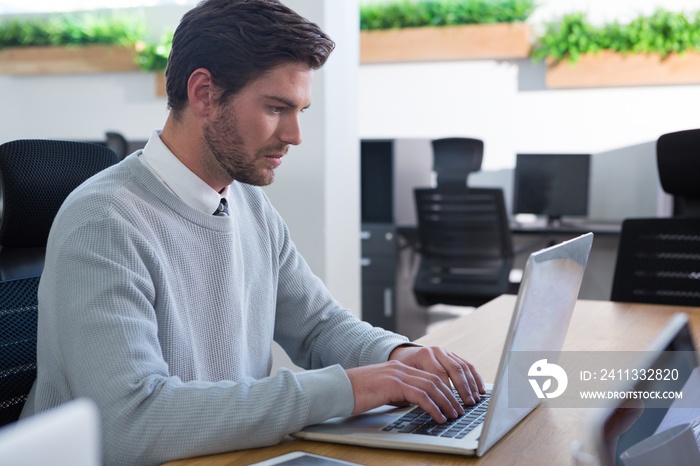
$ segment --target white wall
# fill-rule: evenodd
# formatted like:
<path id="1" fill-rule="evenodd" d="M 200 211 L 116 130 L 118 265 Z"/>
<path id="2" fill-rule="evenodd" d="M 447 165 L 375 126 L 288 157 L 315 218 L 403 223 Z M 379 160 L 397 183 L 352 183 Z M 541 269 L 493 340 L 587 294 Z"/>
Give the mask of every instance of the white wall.
<path id="1" fill-rule="evenodd" d="M 481 61 L 366 65 L 361 67 L 359 79 L 359 131 L 362 138 L 398 138 L 463 136 L 480 138 L 485 141 L 484 169 L 512 168 L 517 152 L 557 151 L 572 152 L 600 152 L 654 140 L 663 133 L 700 126 L 700 120 L 692 102 L 700 101 L 700 86 L 647 87 L 557 90 L 534 88 L 533 83 L 522 86 L 523 74 L 538 75 L 544 82 L 544 66 L 519 60 L 511 62 Z"/>

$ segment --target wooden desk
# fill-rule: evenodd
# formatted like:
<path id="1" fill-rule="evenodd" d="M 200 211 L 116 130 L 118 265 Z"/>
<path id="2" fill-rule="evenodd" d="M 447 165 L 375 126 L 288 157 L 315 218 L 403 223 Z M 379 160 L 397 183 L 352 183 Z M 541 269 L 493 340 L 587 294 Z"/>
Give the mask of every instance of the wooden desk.
<path id="1" fill-rule="evenodd" d="M 465 464 L 484 465 L 572 465 L 570 450 L 573 441 L 583 438 L 590 413 L 585 409 L 546 408 L 541 406 L 537 408 L 482 458 L 376 449 L 288 439 L 276 446 L 169 462 L 167 466 L 225 466 L 250 464 L 288 452 L 300 450 L 370 465 L 461 465 Z M 604 301 L 578 301 L 565 344 L 565 351 L 616 351 L 645 349 L 672 315 L 677 312 L 685 312 L 690 316 L 692 330 L 696 341 L 700 341 L 700 308 L 615 303 Z M 506 295 L 490 302 L 451 325 L 445 326 L 418 340 L 420 344 L 445 346 L 461 354 L 475 364 L 486 381 L 493 382 L 515 301 L 515 296 Z"/>

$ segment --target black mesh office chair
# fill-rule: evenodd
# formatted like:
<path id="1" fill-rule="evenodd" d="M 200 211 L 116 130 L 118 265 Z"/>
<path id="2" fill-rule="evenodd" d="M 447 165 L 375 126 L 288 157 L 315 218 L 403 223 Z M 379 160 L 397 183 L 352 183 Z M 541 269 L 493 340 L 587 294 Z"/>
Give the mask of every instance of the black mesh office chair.
<path id="1" fill-rule="evenodd" d="M 657 162 L 660 181 L 664 191 L 674 196 L 674 216 L 684 215 L 696 217 L 700 217 L 700 129 L 695 129 L 663 134 L 657 141 Z"/>
<path id="2" fill-rule="evenodd" d="M 700 306 L 700 217 L 669 218 L 627 219 L 623 223 L 618 251 L 611 297 L 611 301 L 696 306 Z"/>
<path id="3" fill-rule="evenodd" d="M 450 190 L 425 188 L 414 190 L 418 221 L 421 258 L 414 282 L 413 289 L 417 302 L 422 305 L 445 304 L 468 306 L 478 306 L 504 293 L 517 293 L 517 284 L 512 284 L 509 279 L 513 261 L 513 252 L 509 224 L 502 190 L 498 188 L 466 188 Z"/>
<path id="4" fill-rule="evenodd" d="M 37 290 L 43 267 L 46 243 L 53 219 L 67 195 L 88 177 L 117 162 L 117 155 L 107 147 L 83 142 L 39 140 L 17 140 L 0 145 L 0 426 L 14 421 L 18 418 L 36 375 L 36 346 Z"/>
<path id="5" fill-rule="evenodd" d="M 663 134 L 657 141 L 657 160 L 660 180 L 664 190 L 676 199 L 675 216 L 667 218 L 627 219 L 623 222 L 618 251 L 611 297 L 612 301 L 695 306 L 700 306 L 700 181 L 700 129 Z"/>
<path id="6" fill-rule="evenodd" d="M 433 152 L 433 169 L 437 177 L 436 183 L 438 188 L 464 188 L 467 183 L 467 179 L 469 174 L 480 170 L 483 158 L 484 144 L 482 140 L 470 138 L 455 137 L 451 138 L 436 139 L 431 141 Z"/>

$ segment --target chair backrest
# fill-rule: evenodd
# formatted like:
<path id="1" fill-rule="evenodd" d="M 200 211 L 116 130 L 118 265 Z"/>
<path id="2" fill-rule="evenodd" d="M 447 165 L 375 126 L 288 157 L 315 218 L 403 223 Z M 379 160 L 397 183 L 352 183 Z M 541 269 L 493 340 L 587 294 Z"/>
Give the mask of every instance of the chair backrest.
<path id="1" fill-rule="evenodd" d="M 700 216 L 700 183 L 697 178 L 700 173 L 700 128 L 664 134 L 657 139 L 657 162 L 659 177 L 663 190 L 673 196 L 678 204 L 675 210 L 677 215 Z"/>
<path id="2" fill-rule="evenodd" d="M 121 134 L 116 132 L 106 132 L 106 141 L 105 145 L 114 152 L 117 156 L 118 160 L 123 160 L 128 154 L 129 144 L 125 137 Z"/>
<path id="3" fill-rule="evenodd" d="M 414 284 L 414 291 L 420 304 L 435 303 L 475 305 L 508 291 L 513 252 L 509 225 L 502 188 L 465 188 L 460 191 L 422 188 L 414 190 L 420 240 L 421 262 Z"/>
<path id="4" fill-rule="evenodd" d="M 0 427 L 18 419 L 27 396 L 36 376 L 36 338 L 37 316 L 37 291 L 40 277 L 32 277 L 0 282 Z"/>
<path id="5" fill-rule="evenodd" d="M 470 138 L 454 137 L 456 138 L 446 138 L 431 140 L 433 151 L 433 168 L 437 177 L 437 187 L 443 189 L 450 189 L 453 187 L 457 189 L 464 189 L 467 184 L 468 175 L 473 172 L 480 170 L 483 158 L 484 144 L 482 140 Z"/>
<path id="6" fill-rule="evenodd" d="M 695 306 L 700 306 L 700 217 L 675 217 L 670 218 L 628 219 L 623 222 L 617 257 L 611 297 L 612 301 Z"/>
<path id="7" fill-rule="evenodd" d="M 43 267 L 47 238 L 55 215 L 68 194 L 89 177 L 118 161 L 115 153 L 106 147 L 89 143 L 66 141 L 36 140 L 17 140 L 0 145 L 0 426 L 17 419 L 36 376 L 36 345 L 37 289 Z"/>

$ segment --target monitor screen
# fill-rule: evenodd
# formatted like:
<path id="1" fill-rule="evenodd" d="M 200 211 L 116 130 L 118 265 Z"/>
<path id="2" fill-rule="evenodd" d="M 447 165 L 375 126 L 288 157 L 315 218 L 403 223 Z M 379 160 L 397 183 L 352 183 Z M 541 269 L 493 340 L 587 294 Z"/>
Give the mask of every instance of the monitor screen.
<path id="1" fill-rule="evenodd" d="M 513 214 L 532 214 L 545 216 L 550 220 L 559 219 L 566 216 L 588 216 L 588 202 L 590 163 L 590 154 L 550 154 L 517 154 L 514 181 L 514 193 Z"/>

